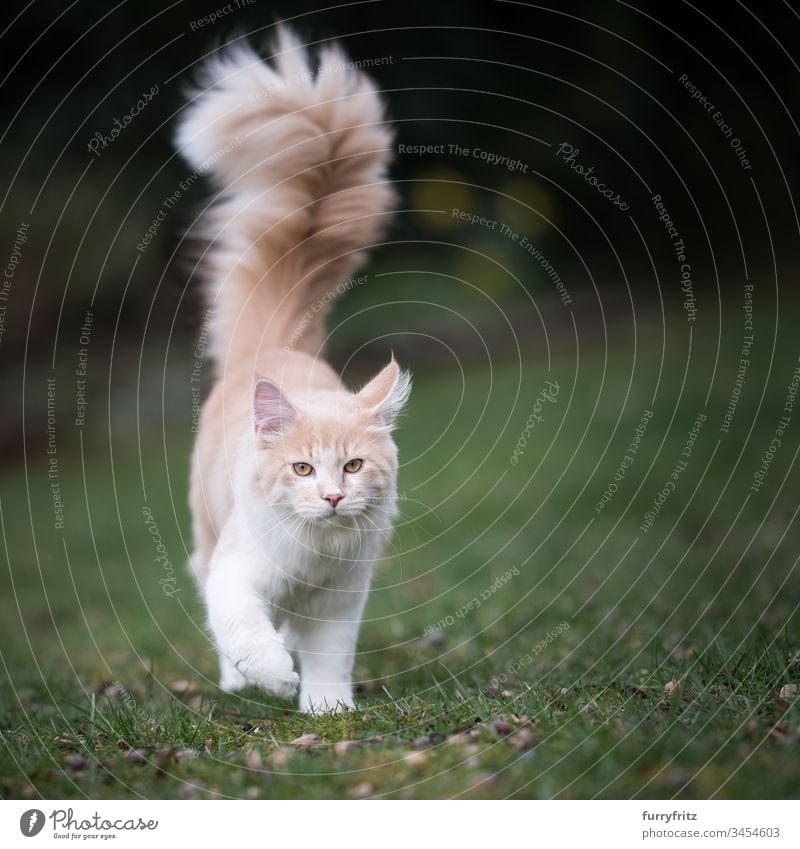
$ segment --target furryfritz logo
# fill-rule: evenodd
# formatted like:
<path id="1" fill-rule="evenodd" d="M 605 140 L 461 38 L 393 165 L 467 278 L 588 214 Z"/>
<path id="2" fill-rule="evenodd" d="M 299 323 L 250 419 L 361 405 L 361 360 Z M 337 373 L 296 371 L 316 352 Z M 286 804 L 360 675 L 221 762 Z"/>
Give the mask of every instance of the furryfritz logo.
<path id="1" fill-rule="evenodd" d="M 45 815 L 41 810 L 35 809 L 30 809 L 22 814 L 20 821 L 20 829 L 22 834 L 28 837 L 32 837 L 38 835 L 44 826 L 45 822 Z"/>

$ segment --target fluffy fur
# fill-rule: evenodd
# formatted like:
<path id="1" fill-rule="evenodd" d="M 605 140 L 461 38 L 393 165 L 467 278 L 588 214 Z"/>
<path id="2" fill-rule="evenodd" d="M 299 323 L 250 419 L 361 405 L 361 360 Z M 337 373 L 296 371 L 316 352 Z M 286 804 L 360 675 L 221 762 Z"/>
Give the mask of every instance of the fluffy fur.
<path id="1" fill-rule="evenodd" d="M 217 381 L 205 405 L 194 455 L 190 497 L 195 547 L 190 563 L 204 594 L 221 670 L 220 686 L 231 692 L 251 683 L 281 697 L 292 697 L 299 685 L 302 710 L 336 710 L 353 706 L 352 670 L 357 634 L 375 561 L 391 526 L 396 492 L 397 452 L 390 430 L 407 397 L 411 381 L 393 360 L 358 393 L 350 393 L 319 355 L 324 336 L 324 316 L 331 292 L 363 262 L 365 250 L 380 238 L 394 197 L 386 178 L 391 139 L 379 97 L 367 76 L 347 68 L 346 56 L 335 46 L 322 49 L 317 71 L 293 36 L 282 30 L 271 67 L 246 46 L 229 48 L 204 66 L 200 88 L 182 114 L 177 133 L 177 147 L 195 169 L 210 175 L 220 195 L 205 222 L 207 292 L 213 315 L 211 346 L 217 363 Z"/>

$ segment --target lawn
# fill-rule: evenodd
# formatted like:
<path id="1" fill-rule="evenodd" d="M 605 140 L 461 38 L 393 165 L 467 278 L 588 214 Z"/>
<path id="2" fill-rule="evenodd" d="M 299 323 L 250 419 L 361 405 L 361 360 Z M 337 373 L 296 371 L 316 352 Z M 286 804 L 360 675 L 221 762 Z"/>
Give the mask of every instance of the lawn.
<path id="1" fill-rule="evenodd" d="M 126 382 L 115 388 L 108 422 L 104 399 L 94 398 L 92 426 L 59 429 L 58 474 L 64 508 L 64 530 L 55 527 L 45 441 L 28 436 L 29 463 L 7 470 L 0 489 L 6 589 L 0 599 L 3 665 L 0 764 L 0 794 L 5 798 L 432 798 L 466 797 L 587 798 L 797 797 L 800 785 L 796 762 L 800 717 L 795 697 L 800 675 L 796 576 L 799 406 L 759 487 L 751 488 L 781 415 L 798 356 L 797 340 L 783 333 L 775 349 L 763 330 L 728 432 L 720 430 L 736 376 L 742 323 L 732 312 L 717 359 L 717 333 L 679 328 L 663 347 L 659 319 L 617 330 L 613 339 L 564 331 L 547 358 L 481 360 L 417 367 L 413 398 L 398 437 L 402 458 L 399 528 L 376 577 L 362 629 L 356 668 L 358 709 L 339 716 L 309 717 L 255 691 L 228 697 L 215 687 L 215 662 L 203 626 L 202 608 L 183 566 L 188 539 L 185 481 L 191 422 L 187 413 L 172 414 L 170 385 L 164 391 L 167 427 L 161 429 L 161 397 L 145 397 L 138 415 L 116 411 Z M 176 378 L 177 394 L 188 390 L 182 373 Z M 164 548 L 159 562 L 153 522 Z"/>

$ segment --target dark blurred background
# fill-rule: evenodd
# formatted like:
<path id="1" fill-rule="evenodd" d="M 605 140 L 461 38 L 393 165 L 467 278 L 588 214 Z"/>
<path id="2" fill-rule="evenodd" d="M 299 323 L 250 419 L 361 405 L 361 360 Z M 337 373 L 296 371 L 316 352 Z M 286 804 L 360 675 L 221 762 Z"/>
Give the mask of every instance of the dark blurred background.
<path id="1" fill-rule="evenodd" d="M 3 253 L 11 254 L 19 224 L 29 223 L 23 261 L 16 265 L 1 346 L 4 399 L 19 399 L 21 363 L 32 373 L 52 367 L 63 344 L 76 347 L 87 309 L 94 315 L 92 359 L 107 358 L 113 336 L 121 363 L 143 351 L 163 359 L 163 339 L 178 347 L 197 332 L 199 312 L 184 235 L 208 197 L 208 187 L 198 179 L 169 211 L 145 252 L 136 249 L 145 231 L 188 171 L 171 146 L 172 127 L 196 63 L 220 46 L 245 35 L 268 51 L 276 19 L 287 19 L 311 45 L 340 37 L 352 58 L 365 63 L 386 94 L 400 145 L 445 145 L 445 154 L 399 155 L 393 170 L 409 212 L 398 215 L 386 246 L 373 257 L 373 270 L 421 270 L 401 281 L 403 298 L 442 301 L 463 315 L 477 314 L 492 345 L 510 343 L 504 319 L 484 305 L 480 291 L 535 333 L 540 320 L 529 304 L 573 332 L 553 284 L 529 255 L 495 230 L 452 219 L 453 207 L 505 222 L 534 242 L 562 279 L 572 301 L 571 310 L 585 331 L 624 312 L 661 309 L 654 267 L 661 272 L 666 315 L 684 316 L 669 239 L 650 198 L 660 193 L 689 250 L 694 296 L 704 308 L 704 332 L 715 337 L 719 292 L 740 288 L 747 274 L 793 274 L 799 229 L 793 190 L 798 178 L 797 64 L 788 50 L 800 37 L 796 11 L 784 3 L 729 7 L 722 18 L 720 4 L 572 2 L 543 6 L 519 2 L 358 2 L 323 8 L 311 2 L 98 3 L 37 1 L 26 7 L 7 6 L 2 55 Z M 593 169 L 630 207 L 623 212 L 595 193 L 554 152 L 563 141 L 580 151 L 577 161 Z M 331 343 L 336 358 L 373 335 L 374 316 L 347 322 Z M 3 424 L 4 460 L 18 456 L 20 405 L 8 402 Z M 405 308 L 399 322 L 411 315 L 419 332 L 448 329 L 447 315 Z M 714 118 L 681 82 L 682 75 L 697 86 L 740 142 L 739 156 Z M 154 86 L 158 92 L 116 137 L 92 153 L 88 143 L 111 132 Z M 348 313 L 388 297 L 376 286 L 352 293 Z M 476 148 L 521 162 L 514 172 L 471 155 Z M 416 337 L 395 346 L 412 345 L 414 356 L 441 354 L 441 345 Z M 470 278 L 465 287 L 428 271 Z M 451 143 L 471 150 L 467 156 L 450 155 Z"/>

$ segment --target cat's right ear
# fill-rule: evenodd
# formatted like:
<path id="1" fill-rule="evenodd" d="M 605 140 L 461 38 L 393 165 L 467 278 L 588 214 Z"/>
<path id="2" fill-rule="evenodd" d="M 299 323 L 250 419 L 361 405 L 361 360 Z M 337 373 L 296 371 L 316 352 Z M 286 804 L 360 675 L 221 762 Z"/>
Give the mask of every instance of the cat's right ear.
<path id="1" fill-rule="evenodd" d="M 411 377 L 409 373 L 400 369 L 393 356 L 390 363 L 360 390 L 357 396 L 365 405 L 369 407 L 380 426 L 391 430 L 408 399 L 411 389 Z"/>
<path id="2" fill-rule="evenodd" d="M 267 379 L 259 379 L 255 385 L 253 399 L 253 421 L 256 434 L 264 436 L 269 436 L 279 434 L 285 431 L 296 417 L 297 412 L 275 383 Z"/>

